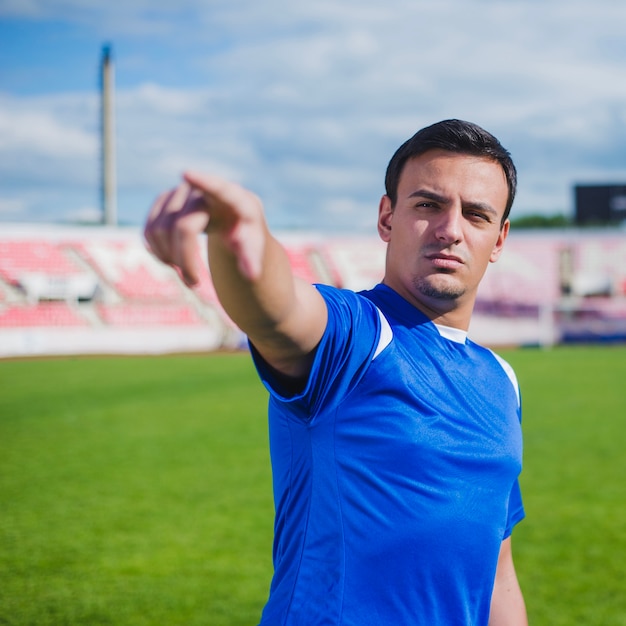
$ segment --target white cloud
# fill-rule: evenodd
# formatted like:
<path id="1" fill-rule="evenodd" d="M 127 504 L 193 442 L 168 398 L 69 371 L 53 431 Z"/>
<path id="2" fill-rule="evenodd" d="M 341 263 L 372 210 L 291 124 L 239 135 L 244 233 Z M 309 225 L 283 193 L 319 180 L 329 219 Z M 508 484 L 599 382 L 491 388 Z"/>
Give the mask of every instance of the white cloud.
<path id="1" fill-rule="evenodd" d="M 63 105 L 55 107 L 48 101 L 43 102 L 39 99 L 10 99 L 6 97 L 0 99 L 0 152 L 11 153 L 25 152 L 46 157 L 93 157 L 97 146 L 97 139 L 95 134 L 76 124 L 76 120 L 68 120 L 62 111 Z"/>
<path id="2" fill-rule="evenodd" d="M 20 214 L 24 213 L 27 208 L 27 203 L 23 199 L 15 198 L 0 197 L 0 215 L 4 215 L 5 217 L 18 218 Z"/>
<path id="3" fill-rule="evenodd" d="M 84 206 L 74 210 L 66 212 L 63 216 L 64 221 L 73 222 L 78 222 L 86 224 L 101 223 L 102 221 L 102 211 L 94 206 Z"/>
<path id="4" fill-rule="evenodd" d="M 205 92 L 179 89 L 165 88 L 157 84 L 145 83 L 134 89 L 119 92 L 117 98 L 117 106 L 126 111 L 141 113 L 148 112 L 169 117 L 199 115 L 204 109 L 210 96 Z"/>
<path id="5" fill-rule="evenodd" d="M 218 172 L 251 186 L 263 196 L 276 223 L 288 223 L 334 212 L 342 224 L 361 222 L 366 205 L 375 213 L 386 163 L 398 144 L 421 126 L 446 117 L 470 118 L 496 133 L 513 153 L 520 171 L 519 212 L 565 210 L 571 207 L 570 185 L 580 176 L 624 176 L 626 133 L 626 45 L 623 38 L 626 4 L 605 0 L 496 1 L 484 0 L 391 0 L 383 5 L 373 0 L 328 0 L 303 4 L 279 0 L 168 1 L 128 0 L 124 3 L 34 0 L 0 4 L 0 14 L 72 21 L 90 32 L 123 42 L 116 60 L 121 85 L 117 88 L 118 170 L 120 209 L 140 220 L 143 205 L 165 185 L 174 184 L 183 168 L 191 167 Z M 98 182 L 98 106 L 95 94 L 20 96 L 4 93 L 0 99 L 0 180 L 28 180 L 31 187 L 57 180 L 85 188 Z M 169 57 L 176 70 L 176 88 L 154 78 L 129 84 L 122 80 L 129 66 L 148 67 Z"/>

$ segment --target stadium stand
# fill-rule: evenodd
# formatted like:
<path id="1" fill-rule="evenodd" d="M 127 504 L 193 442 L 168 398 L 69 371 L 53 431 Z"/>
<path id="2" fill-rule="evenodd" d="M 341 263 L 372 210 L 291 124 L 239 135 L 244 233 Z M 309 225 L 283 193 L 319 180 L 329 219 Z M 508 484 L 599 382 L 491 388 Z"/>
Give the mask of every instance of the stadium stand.
<path id="1" fill-rule="evenodd" d="M 75 310 L 63 302 L 43 302 L 36 305 L 27 304 L 23 306 L 15 305 L 0 308 L 0 328 L 39 327 L 82 327 L 89 326 L 89 322 Z"/>
<path id="2" fill-rule="evenodd" d="M 133 239 L 90 242 L 82 242 L 73 245 L 87 264 L 95 270 L 102 281 L 114 289 L 122 299 L 155 302 L 175 301 L 181 298 L 181 285 L 173 270 L 156 261 L 143 246 Z"/>
<path id="3" fill-rule="evenodd" d="M 0 231 L 0 356 L 140 352 L 203 351 L 243 346 L 246 339 L 224 312 L 217 299 L 206 260 L 206 247 L 199 253 L 200 283 L 192 290 L 186 288 L 174 270 L 157 262 L 146 250 L 138 229 L 128 228 L 4 225 Z M 490 345 L 551 344 L 563 341 L 626 341 L 626 231 L 512 231 L 501 259 L 489 269 L 480 288 L 470 334 L 478 341 Z M 306 281 L 325 283 L 356 290 L 368 288 L 382 279 L 385 247 L 378 238 L 279 233 L 295 273 Z"/>
<path id="4" fill-rule="evenodd" d="M 194 309 L 188 306 L 169 305 L 155 306 L 150 304 L 138 305 L 124 303 L 117 305 L 97 305 L 96 309 L 102 321 L 105 325 L 117 327 L 132 327 L 136 326 L 145 327 L 178 326 L 197 326 L 205 323 Z"/>
<path id="5" fill-rule="evenodd" d="M 41 300 L 69 300 L 90 299 L 94 294 L 97 283 L 95 276 L 77 263 L 61 243 L 55 243 L 41 239 L 0 240 L 0 278 L 8 285 L 22 291 L 27 299 L 33 304 Z"/>
<path id="6" fill-rule="evenodd" d="M 33 238 L 32 240 L 23 239 L 18 241 L 10 240 L 0 240 L 0 257 L 2 261 L 0 267 L 0 275 L 7 281 L 11 283 L 18 283 L 22 274 L 44 271 L 48 274 L 65 276 L 79 273 L 82 269 L 68 258 L 58 243 Z"/>
<path id="7" fill-rule="evenodd" d="M 327 240 L 322 249 L 322 254 L 329 266 L 329 270 L 336 279 L 336 284 L 341 287 L 357 291 L 369 288 L 382 280 L 383 276 L 385 257 L 385 245 L 378 237 L 342 238 Z"/>

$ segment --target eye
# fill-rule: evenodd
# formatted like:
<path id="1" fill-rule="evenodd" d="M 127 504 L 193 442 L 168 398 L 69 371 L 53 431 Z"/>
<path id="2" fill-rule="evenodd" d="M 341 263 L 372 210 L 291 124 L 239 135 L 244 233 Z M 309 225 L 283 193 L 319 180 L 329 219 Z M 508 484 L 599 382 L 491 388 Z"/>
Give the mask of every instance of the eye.
<path id="1" fill-rule="evenodd" d="M 480 211 L 470 210 L 465 213 L 470 219 L 477 221 L 490 223 L 491 219 L 489 215 Z"/>

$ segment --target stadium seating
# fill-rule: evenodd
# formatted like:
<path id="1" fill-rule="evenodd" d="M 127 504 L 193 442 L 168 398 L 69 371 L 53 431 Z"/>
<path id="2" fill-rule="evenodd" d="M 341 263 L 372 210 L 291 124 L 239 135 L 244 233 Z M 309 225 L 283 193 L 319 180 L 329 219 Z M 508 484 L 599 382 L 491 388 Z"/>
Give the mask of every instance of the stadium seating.
<path id="1" fill-rule="evenodd" d="M 160 306 L 131 304 L 125 303 L 118 305 L 97 305 L 97 310 L 100 318 L 105 325 L 118 327 L 123 326 L 139 327 L 158 326 L 198 326 L 204 323 L 202 319 L 194 309 L 190 306 L 168 304 Z"/>
<path id="2" fill-rule="evenodd" d="M 15 240 L 0 240 L 0 279 L 5 285 L 13 287 L 23 293 L 27 301 L 33 304 L 41 300 L 56 300 L 75 301 L 93 298 L 99 282 L 94 273 L 81 265 L 71 251 L 62 243 L 38 239 L 21 239 Z"/>
<path id="3" fill-rule="evenodd" d="M 78 311 L 63 302 L 45 302 L 34 305 L 13 305 L 0 308 L 0 328 L 35 327 L 87 327 L 90 323 Z"/>
<path id="4" fill-rule="evenodd" d="M 153 302 L 162 301 L 175 301 L 181 297 L 181 287 L 174 271 L 158 262 L 152 257 L 138 239 L 128 239 L 74 243 L 75 248 L 86 262 L 95 270 L 104 282 L 113 287 L 122 299 L 145 300 Z"/>
<path id="5" fill-rule="evenodd" d="M 18 284 L 22 274 L 27 273 L 45 272 L 47 274 L 61 276 L 81 273 L 82 269 L 66 255 L 63 246 L 49 241 L 34 238 L 30 240 L 20 240 L 0 239 L 0 277 L 11 284 Z"/>
<path id="6" fill-rule="evenodd" d="M 328 240 L 321 248 L 322 258 L 326 261 L 330 274 L 335 277 L 336 284 L 344 288 L 351 289 L 357 291 L 368 288 L 382 280 L 384 270 L 385 246 L 378 237 L 342 238 Z"/>
<path id="7" fill-rule="evenodd" d="M 290 264 L 295 275 L 310 283 L 316 283 L 322 280 L 319 270 L 315 268 L 312 262 L 312 256 L 314 248 L 307 246 L 298 247 L 289 245 L 286 249 Z"/>
<path id="8" fill-rule="evenodd" d="M 555 302 L 560 296 L 558 249 L 555 247 L 543 245 L 541 241 L 510 238 L 506 245 L 506 253 L 501 255 L 500 259 L 489 267 L 479 288 L 478 302 L 490 302 L 494 305 L 510 306 L 517 304 L 523 304 L 535 306 Z"/>
<path id="9" fill-rule="evenodd" d="M 195 345 L 194 337 L 218 337 L 202 345 L 241 345 L 241 333 L 224 312 L 216 296 L 206 259 L 206 238 L 201 238 L 198 262 L 200 283 L 188 290 L 173 269 L 158 263 L 146 249 L 137 229 L 112 228 L 12 227 L 8 225 L 0 230 L 0 357 L 3 345 L 43 345 L 41 333 L 58 329 L 79 329 L 95 333 L 109 333 L 96 342 L 99 346 L 111 341 L 128 342 L 128 333 L 132 331 L 136 344 L 144 330 L 159 331 L 150 338 L 168 336 L 167 349 L 174 349 L 178 337 L 187 332 L 184 346 Z M 613 337 L 626 336 L 626 232 L 548 231 L 511 233 L 499 262 L 490 266 L 478 292 L 475 328 L 484 329 L 485 338 L 506 343 L 532 342 L 534 336 L 575 337 L 596 337 L 604 333 Z M 382 279 L 386 246 L 376 237 L 327 236 L 286 233 L 279 234 L 295 274 L 307 281 L 325 283 L 356 290 L 369 288 Z M 36 343 L 21 335 L 18 341 L 7 333 L 25 332 L 38 332 Z"/>

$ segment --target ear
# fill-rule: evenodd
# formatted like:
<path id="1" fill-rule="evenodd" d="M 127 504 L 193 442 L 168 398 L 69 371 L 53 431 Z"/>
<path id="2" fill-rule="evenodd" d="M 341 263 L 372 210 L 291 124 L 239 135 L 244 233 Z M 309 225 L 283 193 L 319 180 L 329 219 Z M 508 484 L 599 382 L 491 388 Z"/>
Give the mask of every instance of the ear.
<path id="1" fill-rule="evenodd" d="M 391 200 L 386 194 L 380 199 L 378 221 L 378 232 L 381 239 L 385 242 L 389 242 L 391 235 L 393 212 Z"/>
<path id="2" fill-rule="evenodd" d="M 507 219 L 501 228 L 496 242 L 492 251 L 489 259 L 491 263 L 495 263 L 498 259 L 502 251 L 505 242 L 509 232 L 510 226 L 510 221 Z"/>

